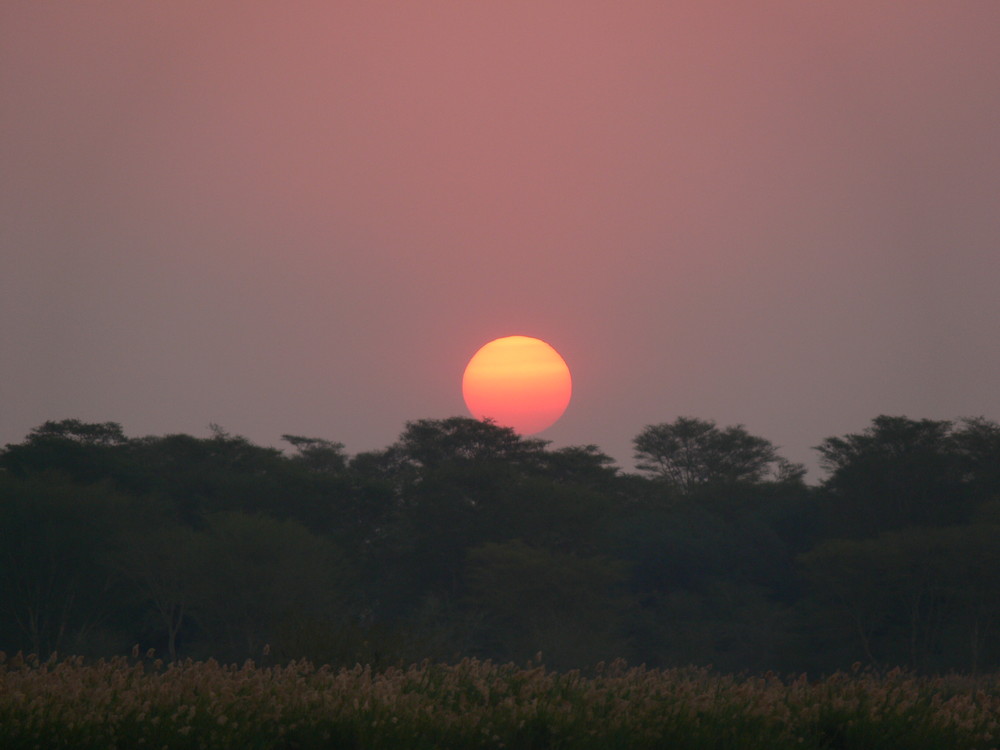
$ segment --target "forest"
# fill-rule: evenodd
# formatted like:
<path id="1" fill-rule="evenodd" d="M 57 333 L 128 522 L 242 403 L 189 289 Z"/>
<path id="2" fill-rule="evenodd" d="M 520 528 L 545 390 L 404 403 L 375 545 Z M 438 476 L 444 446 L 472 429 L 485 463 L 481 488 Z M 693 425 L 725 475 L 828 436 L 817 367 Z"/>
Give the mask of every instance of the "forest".
<path id="1" fill-rule="evenodd" d="M 340 442 L 285 434 L 283 449 L 260 446 L 214 425 L 207 439 L 181 434 L 129 438 L 117 422 L 48 421 L 0 452 L 0 651 L 112 657 L 151 650 L 161 658 L 282 663 L 295 658 L 337 666 L 385 666 L 467 658 L 585 669 L 614 658 L 659 669 L 699 664 L 725 672 L 827 674 L 859 663 L 878 669 L 898 666 L 922 674 L 1000 670 L 1000 425 L 982 418 L 948 421 L 879 415 L 861 432 L 824 439 L 816 448 L 825 477 L 807 485 L 803 467 L 786 461 L 772 443 L 744 428 L 691 417 L 645 427 L 634 439 L 636 470 L 625 472 L 595 445 L 558 448 L 489 422 L 460 417 L 409 421 L 396 442 L 381 450 L 348 455 Z"/>

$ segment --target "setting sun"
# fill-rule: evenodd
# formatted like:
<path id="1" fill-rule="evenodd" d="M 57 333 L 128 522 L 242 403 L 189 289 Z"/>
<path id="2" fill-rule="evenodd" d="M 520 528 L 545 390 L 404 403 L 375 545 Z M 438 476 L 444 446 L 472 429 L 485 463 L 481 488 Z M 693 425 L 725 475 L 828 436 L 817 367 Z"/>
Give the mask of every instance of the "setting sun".
<path id="1" fill-rule="evenodd" d="M 500 425 L 514 428 L 519 434 L 528 435 L 539 432 L 553 425 L 564 413 L 570 401 L 572 389 L 570 371 L 560 354 L 543 340 L 524 336 L 510 336 L 491 341 L 479 349 L 468 363 L 463 376 L 463 396 L 469 410 L 477 419 L 490 418 Z"/>

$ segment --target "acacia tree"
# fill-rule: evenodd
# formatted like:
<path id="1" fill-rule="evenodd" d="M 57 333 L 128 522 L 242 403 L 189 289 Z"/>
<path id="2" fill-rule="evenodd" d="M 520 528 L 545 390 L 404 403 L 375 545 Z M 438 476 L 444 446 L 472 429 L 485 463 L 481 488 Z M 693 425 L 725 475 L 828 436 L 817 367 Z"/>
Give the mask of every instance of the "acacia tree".
<path id="1" fill-rule="evenodd" d="M 912 525 L 944 525 L 966 522 L 972 510 L 974 485 L 981 468 L 995 462 L 996 453 L 981 451 L 985 459 L 975 449 L 988 425 L 975 422 L 961 433 L 965 438 L 959 439 L 953 422 L 882 415 L 878 417 L 863 432 L 825 439 L 818 447 L 821 465 L 831 473 L 822 486 L 828 511 L 829 528 L 844 536 L 863 537 Z"/>
<path id="2" fill-rule="evenodd" d="M 521 437 L 512 428 L 500 426 L 490 420 L 477 420 L 464 417 L 452 417 L 441 420 L 425 419 L 408 422 L 397 444 L 399 449 L 407 461 L 425 471 L 447 464 L 469 464 L 500 461 L 510 465 L 536 465 L 541 459 L 548 441 Z"/>
<path id="3" fill-rule="evenodd" d="M 304 467 L 307 471 L 324 475 L 341 475 L 346 471 L 348 459 L 344 451 L 345 444 L 318 438 L 313 438 L 283 434 L 282 440 L 291 444 L 296 452 L 291 460 L 297 465 Z"/>
<path id="4" fill-rule="evenodd" d="M 780 481 L 799 481 L 804 474 L 804 467 L 791 463 L 779 456 L 774 445 L 766 439 L 752 435 L 741 425 L 719 428 L 714 421 L 679 416 L 674 422 L 647 426 L 634 440 L 636 467 L 685 493 L 704 485 L 730 485 L 742 482 L 756 483 L 770 479 Z"/>
<path id="5" fill-rule="evenodd" d="M 28 438 L 29 443 L 37 440 L 49 438 L 61 438 L 74 441 L 81 444 L 100 445 L 122 445 L 127 439 L 120 424 L 115 422 L 87 423 L 77 419 L 66 419 L 57 421 L 47 421 L 40 426 L 33 429 Z"/>
<path id="6" fill-rule="evenodd" d="M 53 470 L 86 483 L 95 483 L 111 476 L 119 465 L 123 447 L 128 443 L 120 425 L 114 422 L 96 423 L 86 423 L 76 419 L 48 421 L 32 430 L 21 444 L 7 445 L 0 453 L 0 468 L 22 477 Z"/>

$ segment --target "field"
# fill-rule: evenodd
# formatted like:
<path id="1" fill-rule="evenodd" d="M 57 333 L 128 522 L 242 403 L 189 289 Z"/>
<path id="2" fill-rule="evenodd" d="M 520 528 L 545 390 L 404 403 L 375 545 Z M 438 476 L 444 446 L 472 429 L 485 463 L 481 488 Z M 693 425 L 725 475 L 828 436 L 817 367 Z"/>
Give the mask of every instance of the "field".
<path id="1" fill-rule="evenodd" d="M 338 670 L 297 661 L 282 666 L 224 666 L 213 661 L 166 663 L 151 658 L 86 662 L 79 658 L 39 660 L 18 655 L 0 663 L 0 748 L 92 749 L 125 748 L 563 748 L 778 749 L 787 748 L 985 749 L 997 747 L 1000 695 L 998 676 L 921 678 L 896 671 L 881 675 L 861 669 L 815 681 L 774 676 L 728 676 L 701 669 L 653 670 L 617 662 L 599 666 L 590 674 L 554 672 L 530 663 L 524 667 L 468 659 L 452 665 L 428 663 L 374 672 L 366 666 Z"/>

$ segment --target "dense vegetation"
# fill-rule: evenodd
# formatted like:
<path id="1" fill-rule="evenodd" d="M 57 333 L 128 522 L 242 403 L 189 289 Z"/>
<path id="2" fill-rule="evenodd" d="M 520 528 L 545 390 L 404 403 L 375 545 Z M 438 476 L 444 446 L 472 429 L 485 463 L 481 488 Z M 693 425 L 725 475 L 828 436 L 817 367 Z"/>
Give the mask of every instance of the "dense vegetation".
<path id="1" fill-rule="evenodd" d="M 274 667 L 221 666 L 216 662 L 144 662 L 120 658 L 88 664 L 79 657 L 65 661 L 0 663 L 0 743 L 5 749 L 96 750 L 148 747 L 176 750 L 331 748 L 341 750 L 507 748 L 518 749 L 621 750 L 827 750 L 831 748 L 864 748 L 868 750 L 987 750 L 996 746 L 1000 707 L 996 685 L 986 678 L 918 678 L 895 671 L 881 676 L 864 670 L 811 682 L 803 676 L 785 681 L 769 673 L 758 677 L 723 676 L 701 669 L 654 670 L 626 667 L 620 662 L 600 666 L 588 677 L 577 671 L 558 673 L 530 664 L 525 668 L 467 659 L 450 666 L 428 663 L 378 671 L 359 665 L 337 670 L 296 661 Z"/>
<path id="2" fill-rule="evenodd" d="M 384 667 L 429 659 L 453 662 L 464 657 L 523 663 L 541 650 L 546 667 L 565 671 L 619 658 L 659 668 L 712 664 L 720 672 L 829 673 L 858 661 L 877 669 L 896 665 L 920 672 L 1000 670 L 1000 425 L 982 419 L 953 422 L 878 416 L 863 432 L 827 439 L 818 448 L 827 477 L 815 488 L 766 439 L 694 418 L 646 427 L 635 439 L 638 473 L 624 473 L 595 446 L 558 449 L 486 422 L 460 418 L 415 421 L 385 450 L 349 456 L 336 442 L 288 435 L 286 453 L 215 429 L 212 436 L 126 437 L 117 423 L 48 422 L 0 453 L 0 650 L 46 655 L 54 651 L 100 657 L 153 648 L 163 659 L 273 660 Z"/>

